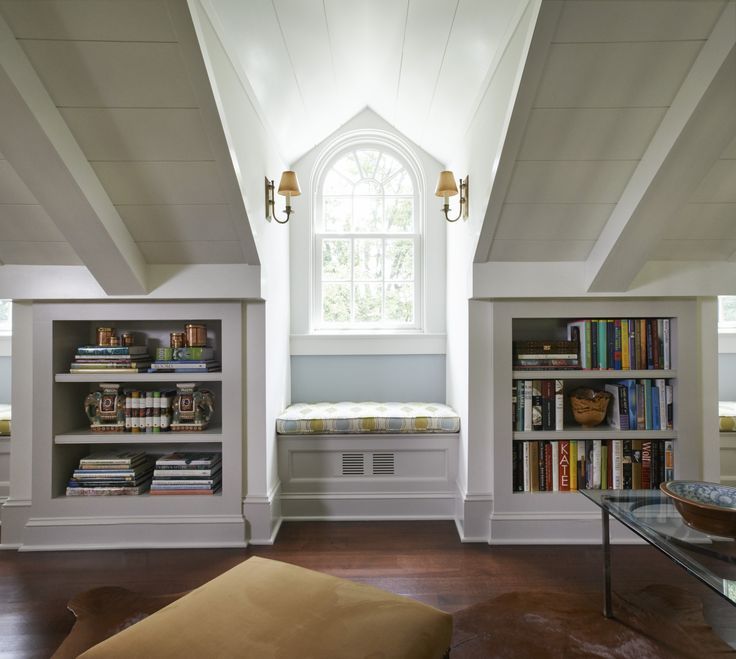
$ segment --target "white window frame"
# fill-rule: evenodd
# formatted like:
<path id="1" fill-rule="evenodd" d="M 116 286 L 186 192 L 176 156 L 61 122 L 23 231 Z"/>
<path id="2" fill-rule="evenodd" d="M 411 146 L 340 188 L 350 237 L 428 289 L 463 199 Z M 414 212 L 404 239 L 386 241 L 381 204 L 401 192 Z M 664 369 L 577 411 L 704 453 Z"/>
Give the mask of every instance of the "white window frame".
<path id="1" fill-rule="evenodd" d="M 311 276 L 310 333 L 315 334 L 361 334 L 370 335 L 416 333 L 422 331 L 424 324 L 424 311 L 423 307 L 425 274 L 424 265 L 424 230 L 425 226 L 424 193 L 424 182 L 416 159 L 409 149 L 387 134 L 358 134 L 336 144 L 324 154 L 318 163 L 313 177 L 312 204 L 310 229 L 311 235 L 310 260 Z M 341 238 L 353 240 L 362 238 L 375 239 L 411 239 L 414 243 L 414 322 L 403 324 L 382 321 L 374 323 L 364 323 L 326 324 L 322 322 L 322 289 L 321 270 L 322 241 Z M 415 229 L 413 233 L 318 233 L 323 197 L 323 187 L 325 178 L 337 161 L 347 153 L 365 149 L 386 152 L 399 161 L 411 178 L 413 189 Z M 353 280 L 351 262 L 351 284 Z M 351 297 L 354 289 L 351 285 Z"/>
<path id="2" fill-rule="evenodd" d="M 8 302 L 10 309 L 10 318 L 6 321 L 0 320 L 0 337 L 5 336 L 12 336 L 12 300 L 6 299 L 0 299 L 0 302 Z"/>

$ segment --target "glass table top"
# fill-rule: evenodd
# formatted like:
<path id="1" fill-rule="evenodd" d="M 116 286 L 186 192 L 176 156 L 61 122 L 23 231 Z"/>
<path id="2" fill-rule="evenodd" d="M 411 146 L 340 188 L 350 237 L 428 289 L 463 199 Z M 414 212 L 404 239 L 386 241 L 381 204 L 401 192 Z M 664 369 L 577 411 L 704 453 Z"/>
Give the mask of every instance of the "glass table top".
<path id="1" fill-rule="evenodd" d="M 667 495 L 657 490 L 579 490 L 582 494 L 631 530 L 664 553 L 736 606 L 736 543 L 734 539 L 705 534 L 687 526 Z"/>

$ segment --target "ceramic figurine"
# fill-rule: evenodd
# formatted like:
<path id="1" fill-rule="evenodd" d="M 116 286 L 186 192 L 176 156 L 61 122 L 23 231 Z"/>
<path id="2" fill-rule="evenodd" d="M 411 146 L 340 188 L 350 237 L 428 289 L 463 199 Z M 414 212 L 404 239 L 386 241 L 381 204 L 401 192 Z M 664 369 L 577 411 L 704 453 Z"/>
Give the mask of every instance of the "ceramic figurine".
<path id="1" fill-rule="evenodd" d="M 177 391 L 173 403 L 173 417 L 171 425 L 171 431 L 202 431 L 206 429 L 214 411 L 214 394 L 206 389 L 197 389 L 195 383 L 182 383 L 177 385 Z"/>
<path id="2" fill-rule="evenodd" d="M 90 426 L 93 431 L 107 431 L 120 432 L 125 430 L 125 396 L 119 393 L 120 384 L 100 383 L 102 390 L 91 393 L 86 396 L 84 403 L 84 409 L 90 421 Z"/>

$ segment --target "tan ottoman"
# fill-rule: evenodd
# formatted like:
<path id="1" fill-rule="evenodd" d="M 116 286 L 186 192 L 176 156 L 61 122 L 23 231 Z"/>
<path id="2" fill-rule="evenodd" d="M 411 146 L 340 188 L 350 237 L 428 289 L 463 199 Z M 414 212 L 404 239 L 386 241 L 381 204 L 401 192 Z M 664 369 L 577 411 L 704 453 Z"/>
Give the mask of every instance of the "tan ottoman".
<path id="1" fill-rule="evenodd" d="M 374 588 L 269 559 L 253 557 L 136 624 L 84 652 L 80 657 L 87 659 L 99 657 L 144 658 L 224 657 L 345 659 L 356 658 L 386 659 L 441 658 L 449 651 L 452 632 L 452 616 L 424 604 Z"/>

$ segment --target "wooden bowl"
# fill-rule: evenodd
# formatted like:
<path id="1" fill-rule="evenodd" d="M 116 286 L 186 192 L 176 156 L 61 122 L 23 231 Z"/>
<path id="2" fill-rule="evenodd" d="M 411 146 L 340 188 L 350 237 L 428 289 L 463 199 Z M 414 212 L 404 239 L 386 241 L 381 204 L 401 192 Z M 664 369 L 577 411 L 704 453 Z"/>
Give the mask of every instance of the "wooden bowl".
<path id="1" fill-rule="evenodd" d="M 673 500 L 674 505 L 688 526 L 704 533 L 732 538 L 736 538 L 736 487 L 726 486 L 715 482 L 684 481 L 669 481 L 661 484 L 659 489 Z"/>
<path id="2" fill-rule="evenodd" d="M 606 417 L 607 408 L 612 396 L 609 392 L 603 391 L 598 391 L 586 388 L 581 388 L 574 391 L 570 394 L 570 401 L 574 419 L 584 427 L 589 428 L 599 425 Z"/>

